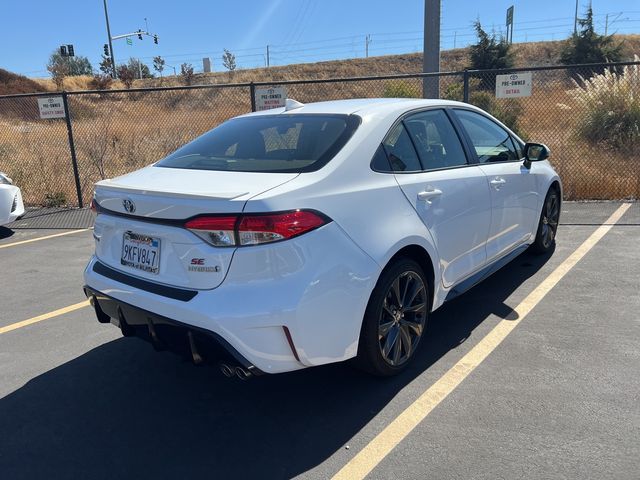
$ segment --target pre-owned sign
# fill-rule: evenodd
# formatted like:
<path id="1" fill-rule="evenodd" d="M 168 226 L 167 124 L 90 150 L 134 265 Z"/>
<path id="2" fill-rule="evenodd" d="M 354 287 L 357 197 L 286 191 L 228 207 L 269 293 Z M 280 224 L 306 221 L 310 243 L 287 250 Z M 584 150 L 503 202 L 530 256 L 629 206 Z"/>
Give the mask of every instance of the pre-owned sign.
<path id="1" fill-rule="evenodd" d="M 496 98 L 514 98 L 531 96 L 532 88 L 532 72 L 522 72 L 496 76 Z"/>
<path id="2" fill-rule="evenodd" d="M 56 96 L 52 97 L 43 97 L 37 99 L 39 110 L 40 118 L 44 119 L 59 118 L 65 118 L 65 111 L 63 102 L 63 98 L 60 96 Z"/>
<path id="3" fill-rule="evenodd" d="M 275 108 L 284 107 L 286 103 L 286 89 L 283 87 L 273 87 L 275 88 L 261 89 L 255 89 L 256 105 L 256 110 L 261 111 Z"/>

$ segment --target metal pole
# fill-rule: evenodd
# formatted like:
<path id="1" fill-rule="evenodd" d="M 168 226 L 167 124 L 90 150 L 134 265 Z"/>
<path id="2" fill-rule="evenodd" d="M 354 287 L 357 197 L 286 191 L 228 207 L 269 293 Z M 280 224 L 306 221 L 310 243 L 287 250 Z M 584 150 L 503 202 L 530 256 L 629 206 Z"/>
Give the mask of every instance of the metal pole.
<path id="1" fill-rule="evenodd" d="M 83 208 L 83 202 L 78 168 L 71 121 L 71 115 L 68 104 L 67 93 L 63 91 L 62 94 L 64 110 L 65 110 L 65 117 L 68 134 L 68 138 L 72 163 L 73 172 L 74 176 L 79 208 Z"/>
<path id="2" fill-rule="evenodd" d="M 117 80 L 116 62 L 113 47 L 109 21 L 107 6 L 107 0 L 103 0 L 105 16 L 107 32 L 108 36 L 108 40 L 110 51 L 112 67 L 113 72 L 112 73 L 112 77 Z"/>
<path id="3" fill-rule="evenodd" d="M 423 69 L 423 73 L 440 72 L 440 0 L 425 0 L 424 21 Z M 427 77 L 423 79 L 423 98 L 439 98 L 439 76 Z"/>
<path id="4" fill-rule="evenodd" d="M 138 65 L 139 79 L 142 79 L 142 73 L 141 62 L 139 58 L 137 59 Z"/>
<path id="5" fill-rule="evenodd" d="M 256 111 L 256 107 L 255 90 L 255 86 L 253 82 L 251 82 L 250 85 L 251 108 L 251 111 L 254 112 Z"/>
<path id="6" fill-rule="evenodd" d="M 267 68 L 270 67 L 270 54 L 269 45 L 267 45 L 266 48 L 266 64 Z"/>
<path id="7" fill-rule="evenodd" d="M 604 35 L 605 36 L 607 36 L 608 28 L 608 20 L 609 14 L 606 14 L 605 28 Z"/>
<path id="8" fill-rule="evenodd" d="M 468 69 L 464 69 L 463 80 L 463 102 L 468 103 L 469 103 L 469 76 Z"/>

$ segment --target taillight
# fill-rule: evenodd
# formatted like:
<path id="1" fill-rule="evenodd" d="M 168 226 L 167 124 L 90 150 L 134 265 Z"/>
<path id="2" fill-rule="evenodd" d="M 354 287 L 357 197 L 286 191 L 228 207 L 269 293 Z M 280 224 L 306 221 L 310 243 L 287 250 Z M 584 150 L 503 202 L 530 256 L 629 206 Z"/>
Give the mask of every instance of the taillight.
<path id="1" fill-rule="evenodd" d="M 223 247 L 232 246 L 236 246 L 235 226 L 238 220 L 238 216 L 213 216 L 209 217 L 199 217 L 189 221 L 184 226 L 211 245 Z"/>
<path id="2" fill-rule="evenodd" d="M 92 198 L 90 206 L 90 209 L 93 214 L 97 214 L 97 208 L 98 206 L 96 201 L 95 198 Z"/>
<path id="3" fill-rule="evenodd" d="M 211 245 L 224 247 L 229 246 L 243 246 L 269 243 L 288 239 L 313 230 L 331 221 L 328 217 L 310 210 L 296 210 L 292 211 L 269 214 L 245 214 L 234 216 L 206 216 L 198 217 L 187 222 L 184 226 Z"/>

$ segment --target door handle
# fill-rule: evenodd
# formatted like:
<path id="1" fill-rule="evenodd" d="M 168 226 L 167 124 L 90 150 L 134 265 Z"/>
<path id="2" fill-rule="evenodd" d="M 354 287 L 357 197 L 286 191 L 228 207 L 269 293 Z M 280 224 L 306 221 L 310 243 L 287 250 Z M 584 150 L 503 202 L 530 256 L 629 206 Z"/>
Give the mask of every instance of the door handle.
<path id="1" fill-rule="evenodd" d="M 490 183 L 491 185 L 497 189 L 498 189 L 503 185 L 507 182 L 506 181 L 505 179 L 500 177 L 497 177 L 490 181 Z"/>
<path id="2" fill-rule="evenodd" d="M 417 194 L 418 199 L 422 201 L 425 201 L 430 204 L 432 199 L 442 194 L 442 191 L 436 188 L 429 188 L 426 190 L 422 191 Z"/>

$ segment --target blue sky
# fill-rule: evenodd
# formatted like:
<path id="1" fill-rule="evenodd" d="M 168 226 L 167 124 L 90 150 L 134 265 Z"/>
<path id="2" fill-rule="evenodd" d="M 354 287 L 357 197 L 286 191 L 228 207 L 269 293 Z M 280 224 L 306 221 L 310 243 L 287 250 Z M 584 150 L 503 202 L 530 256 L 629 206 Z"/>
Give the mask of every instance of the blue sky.
<path id="1" fill-rule="evenodd" d="M 198 72 L 202 67 L 201 58 L 207 56 L 211 58 L 214 70 L 222 70 L 221 55 L 224 47 L 235 53 L 239 67 L 246 68 L 265 65 L 266 46 L 270 44 L 270 61 L 272 65 L 365 56 L 365 36 L 371 34 L 370 56 L 422 50 L 423 0 L 184 0 L 180 2 L 161 0 L 108 0 L 112 36 L 144 28 L 147 17 L 149 32 L 159 34 L 158 46 L 147 36 L 142 42 L 135 38 L 131 47 L 122 39 L 113 44 L 118 63 L 137 56 L 148 64 L 156 54 L 165 57 L 167 64 L 178 66 L 183 62 L 192 63 Z M 3 21 L 0 30 L 0 67 L 31 76 L 47 76 L 45 66 L 50 53 L 60 44 L 74 43 L 76 55 L 86 55 L 97 68 L 106 37 L 102 0 L 0 0 Z M 441 49 L 464 46 L 474 40 L 472 22 L 478 17 L 485 28 L 499 32 L 504 30 L 506 7 L 515 5 L 514 42 L 564 38 L 572 31 L 575 0 L 481 1 L 442 0 Z M 592 0 L 597 29 L 602 33 L 605 25 L 605 14 L 609 14 L 609 32 L 640 33 L 640 3 L 636 0 Z M 589 2 L 580 0 L 580 12 Z"/>

